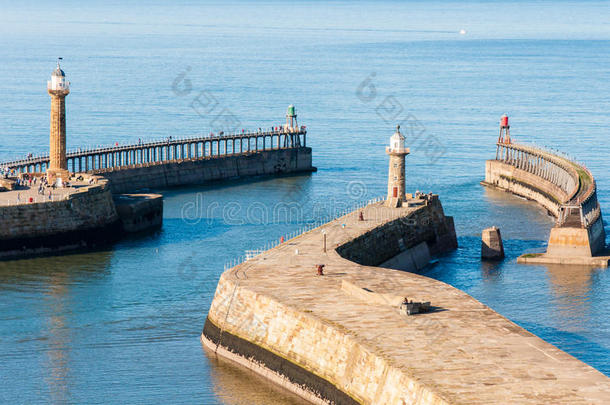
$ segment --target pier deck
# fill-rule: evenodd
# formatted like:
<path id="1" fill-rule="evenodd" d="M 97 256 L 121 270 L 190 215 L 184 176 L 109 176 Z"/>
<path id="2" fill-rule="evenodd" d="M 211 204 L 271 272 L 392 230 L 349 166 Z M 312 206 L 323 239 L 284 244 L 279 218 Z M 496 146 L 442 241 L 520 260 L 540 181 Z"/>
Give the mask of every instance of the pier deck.
<path id="1" fill-rule="evenodd" d="M 365 221 L 358 221 L 358 212 L 354 212 L 291 240 L 225 272 L 222 277 L 208 319 L 226 335 L 232 334 L 291 362 L 328 381 L 354 399 L 353 403 L 486 404 L 496 403 L 543 404 L 601 404 L 610 402 L 610 379 L 591 367 L 523 329 L 463 292 L 440 281 L 401 271 L 359 265 L 340 256 L 335 249 L 390 223 L 392 217 L 412 217 L 425 207 L 391 209 L 374 203 L 363 210 Z M 403 297 L 419 301 L 430 301 L 435 311 L 406 318 L 394 304 Z M 205 329 L 201 340 L 209 347 L 218 351 L 219 346 L 206 338 Z M 325 264 L 324 276 L 316 276 L 316 264 Z M 251 326 L 250 312 L 256 323 L 264 325 L 262 331 Z M 230 296 L 232 302 L 227 310 L 221 298 Z M 323 236 L 326 232 L 328 249 L 322 252 Z"/>

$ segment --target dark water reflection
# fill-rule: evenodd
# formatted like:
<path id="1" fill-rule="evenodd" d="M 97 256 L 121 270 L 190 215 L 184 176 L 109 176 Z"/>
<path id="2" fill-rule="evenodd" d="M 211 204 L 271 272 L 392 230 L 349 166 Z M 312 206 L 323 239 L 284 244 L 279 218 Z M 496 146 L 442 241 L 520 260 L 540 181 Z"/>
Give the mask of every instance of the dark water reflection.
<path id="1" fill-rule="evenodd" d="M 224 403 L 228 405 L 265 405 L 269 404 L 286 405 L 306 405 L 310 403 L 278 387 L 262 377 L 228 360 L 218 356 L 204 348 L 204 352 L 212 367 L 212 371 L 211 375 L 213 382 L 213 387 L 215 395 Z"/>

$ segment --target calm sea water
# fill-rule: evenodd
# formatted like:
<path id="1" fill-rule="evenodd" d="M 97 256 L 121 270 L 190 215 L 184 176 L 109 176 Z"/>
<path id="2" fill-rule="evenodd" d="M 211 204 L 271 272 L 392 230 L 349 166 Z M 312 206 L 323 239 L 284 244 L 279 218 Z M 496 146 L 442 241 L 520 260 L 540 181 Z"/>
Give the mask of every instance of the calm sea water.
<path id="1" fill-rule="evenodd" d="M 5 1 L 0 6 L 0 160 L 48 150 L 49 99 L 45 87 L 58 55 L 64 57 L 63 67 L 73 85 L 67 100 L 69 145 L 73 148 L 206 133 L 218 127 L 255 128 L 281 124 L 287 104 L 296 104 L 300 123 L 307 125 L 318 173 L 287 178 L 240 181 L 165 191 L 164 229 L 153 236 L 126 240 L 106 251 L 0 263 L 0 400 L 4 403 L 66 402 L 89 403 L 119 403 L 298 404 L 299 400 L 233 366 L 207 356 L 198 339 L 219 276 L 229 260 L 350 204 L 383 194 L 388 161 L 383 149 L 396 124 L 402 122 L 413 150 L 407 162 L 407 188 L 440 193 L 446 212 L 455 216 L 460 248 L 423 273 L 462 289 L 525 328 L 610 376 L 610 272 L 599 269 L 516 265 L 516 258 L 521 252 L 543 250 L 553 220 L 537 205 L 480 187 L 485 159 L 493 157 L 499 115 L 510 114 L 513 135 L 518 140 L 553 146 L 586 163 L 597 177 L 602 210 L 610 216 L 610 176 L 607 147 L 610 80 L 610 17 L 607 2 L 461 1 L 383 2 L 264 2 L 260 3 L 136 2 L 31 2 L 21 4 Z M 497 265 L 479 262 L 480 230 L 493 224 L 502 228 L 508 258 Z M 289 218 L 277 209 L 277 203 L 294 203 L 300 208 Z"/>

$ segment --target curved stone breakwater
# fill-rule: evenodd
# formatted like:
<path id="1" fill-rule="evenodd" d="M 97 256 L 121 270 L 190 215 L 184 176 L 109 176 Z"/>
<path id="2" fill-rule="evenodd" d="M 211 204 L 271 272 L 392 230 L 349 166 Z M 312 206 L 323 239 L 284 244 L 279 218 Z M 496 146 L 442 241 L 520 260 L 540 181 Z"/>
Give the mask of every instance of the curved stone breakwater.
<path id="1" fill-rule="evenodd" d="M 498 188 L 537 202 L 558 219 L 551 231 L 546 254 L 530 254 L 521 256 L 518 262 L 531 263 L 586 264 L 607 267 L 610 257 L 596 256 L 605 253 L 605 234 L 600 206 L 598 202 L 596 184 L 592 174 L 587 168 L 558 155 L 533 147 L 510 143 L 497 143 L 496 160 L 486 161 L 485 181 L 481 183 Z"/>
<path id="2" fill-rule="evenodd" d="M 601 373 L 521 328 L 461 291 L 441 282 L 414 274 L 374 266 L 425 242 L 432 252 L 440 253 L 456 248 L 452 218 L 445 217 L 438 197 L 432 195 L 401 208 L 388 208 L 377 202 L 362 210 L 364 221 L 359 220 L 359 212 L 354 212 L 288 241 L 227 271 L 221 276 L 201 337 L 204 346 L 261 374 L 315 403 L 356 404 L 478 404 L 501 403 L 608 403 L 610 399 L 610 380 Z M 398 305 L 405 297 L 417 301 L 431 301 L 432 312 L 408 317 L 400 313 Z M 323 277 L 315 274 L 318 264 L 325 264 Z M 328 246 L 324 252 L 324 234 Z"/>

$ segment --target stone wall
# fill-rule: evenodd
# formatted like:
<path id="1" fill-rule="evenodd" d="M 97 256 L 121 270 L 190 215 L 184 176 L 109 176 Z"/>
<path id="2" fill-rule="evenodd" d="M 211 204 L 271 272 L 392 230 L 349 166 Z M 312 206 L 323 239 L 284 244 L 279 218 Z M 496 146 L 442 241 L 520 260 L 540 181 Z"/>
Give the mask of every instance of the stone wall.
<path id="1" fill-rule="evenodd" d="M 555 217 L 559 216 L 561 206 L 572 198 L 574 193 L 570 195 L 558 186 L 536 175 L 497 160 L 487 160 L 486 166 L 485 180 L 483 184 L 490 185 L 537 202 Z M 588 228 L 580 228 L 580 220 L 575 227 L 564 227 L 556 226 L 551 229 L 547 251 L 545 257 L 590 257 L 605 251 L 605 234 L 601 212 Z M 597 205 L 596 196 L 594 196 L 596 205 Z"/>
<path id="2" fill-rule="evenodd" d="M 540 177 L 526 171 L 500 161 L 492 160 L 486 160 L 485 184 L 494 186 L 512 193 L 537 202 L 549 211 L 553 215 L 557 217 L 561 203 L 568 200 L 569 196 L 564 190 L 552 183 Z"/>
<path id="3" fill-rule="evenodd" d="M 214 349 L 221 344 L 225 350 L 259 363 L 268 370 L 278 374 L 277 380 L 292 384 L 323 400 L 317 403 L 344 405 L 369 404 L 410 404 L 443 405 L 450 403 L 441 396 L 395 367 L 381 355 L 344 331 L 326 323 L 314 316 L 309 316 L 306 310 L 298 310 L 266 296 L 259 295 L 248 289 L 239 288 L 235 280 L 223 276 L 220 280 L 208 316 L 202 338 L 207 346 Z M 231 301 L 241 314 L 247 314 L 247 318 L 236 314 L 227 316 L 227 303 Z M 259 328 L 243 327 L 257 323 L 265 326 Z M 212 333 L 217 328 L 223 329 L 218 334 Z M 288 384 L 283 385 L 288 389 L 293 390 Z"/>
<path id="4" fill-rule="evenodd" d="M 120 236 L 120 225 L 108 182 L 101 178 L 98 183 L 78 189 L 64 200 L 6 206 L 0 207 L 0 257 L 28 254 L 37 254 L 72 249 L 81 246 L 95 245 L 109 241 Z"/>
<path id="5" fill-rule="evenodd" d="M 546 254 L 550 256 L 569 257 L 590 257 L 604 250 L 605 246 L 605 233 L 602 220 L 597 220 L 593 225 L 588 228 L 567 228 L 553 227 L 551 230 Z"/>
<path id="6" fill-rule="evenodd" d="M 163 217 L 163 196 L 158 194 L 119 194 L 114 196 L 114 200 L 123 230 L 128 233 L 137 233 L 154 231 L 162 227 Z"/>
<path id="7" fill-rule="evenodd" d="M 127 193 L 145 189 L 159 189 L 187 185 L 203 184 L 212 181 L 249 176 L 283 174 L 314 171 L 312 164 L 312 153 L 311 148 L 303 147 L 302 148 L 261 151 L 255 153 L 209 158 L 189 159 L 166 163 L 153 163 L 128 167 L 123 167 L 119 170 L 107 169 L 94 171 L 98 174 L 110 180 L 113 193 Z"/>
<path id="8" fill-rule="evenodd" d="M 308 308 L 296 308 L 277 299 L 273 295 L 261 294 L 252 289 L 240 286 L 240 279 L 249 275 L 235 277 L 232 272 L 225 272 L 220 278 L 202 335 L 202 343 L 209 348 L 261 374 L 314 403 L 327 404 L 416 404 L 437 405 L 449 403 L 442 395 L 396 367 L 386 358 L 339 326 L 310 315 Z M 423 245 L 436 253 L 440 253 L 455 249 L 457 244 L 452 218 L 445 216 L 437 195 L 426 195 L 424 204 L 411 210 L 411 214 L 405 217 L 404 212 L 392 211 L 380 203 L 375 207 L 368 206 L 363 216 L 378 225 L 356 237 L 341 241 L 331 253 L 333 260 L 353 266 L 359 266 L 344 259 L 349 259 L 361 264 L 378 264 L 398 254 Z M 380 294 L 360 288 L 351 282 L 343 280 L 340 287 L 344 294 L 367 303 L 387 305 L 399 305 L 404 296 L 393 294 Z M 355 212 L 337 221 L 348 224 L 356 219 Z M 404 213 L 395 219 L 383 219 L 387 213 Z M 284 297 L 290 292 L 277 292 Z M 310 238 L 319 232 L 310 231 Z"/>
<path id="9" fill-rule="evenodd" d="M 433 195 L 426 198 L 426 209 L 421 209 L 406 217 L 401 217 L 389 222 L 366 233 L 337 248 L 337 253 L 347 259 L 362 265 L 377 266 L 394 258 L 401 253 L 410 249 L 423 242 L 427 243 L 430 253 L 435 254 L 440 254 L 457 248 L 457 241 L 452 217 L 445 216 L 438 196 Z"/>
<path id="10" fill-rule="evenodd" d="M 316 404 L 394 404 L 401 405 L 474 404 L 609 403 L 610 385 L 607 377 L 521 328 L 461 291 L 439 281 L 407 272 L 358 264 L 380 262 L 393 253 L 424 242 L 439 252 L 454 247 L 454 232 L 450 228 L 451 220 L 443 218 L 440 204 L 432 195 L 427 204 L 415 207 L 389 208 L 380 203 L 370 205 L 290 240 L 222 273 L 201 336 L 202 343 L 215 354 L 229 358 Z M 431 302 L 431 312 L 408 317 L 400 313 L 398 305 L 404 297 L 420 302 Z M 317 275 L 316 266 L 325 263 L 324 275 Z M 365 220 L 358 220 L 361 211 Z M 326 239 L 330 248 L 324 249 Z"/>

